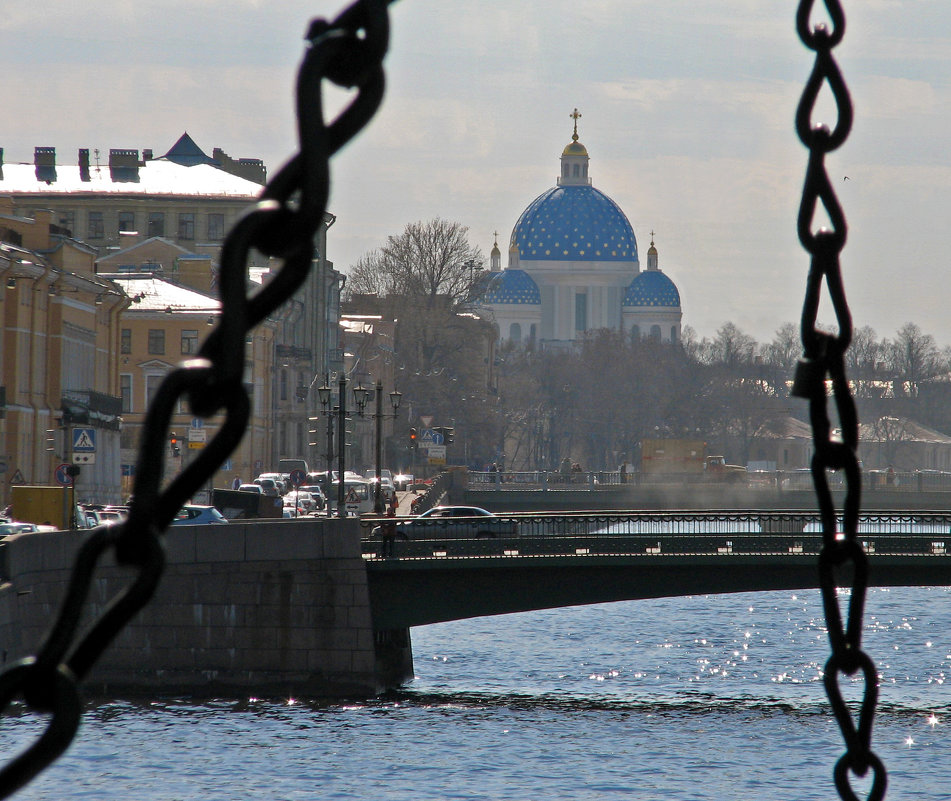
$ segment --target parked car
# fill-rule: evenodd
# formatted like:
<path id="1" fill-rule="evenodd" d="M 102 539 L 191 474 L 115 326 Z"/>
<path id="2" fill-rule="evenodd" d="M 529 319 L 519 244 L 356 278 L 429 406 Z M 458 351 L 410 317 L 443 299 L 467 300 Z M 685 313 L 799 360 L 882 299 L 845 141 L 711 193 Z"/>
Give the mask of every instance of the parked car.
<path id="1" fill-rule="evenodd" d="M 326 499 L 323 492 L 323 488 L 319 485 L 315 484 L 305 484 L 298 488 L 302 491 L 310 493 L 314 501 L 314 508 L 317 510 L 321 510 L 325 508 L 326 503 Z"/>
<path id="2" fill-rule="evenodd" d="M 214 506 L 192 505 L 186 505 L 181 508 L 170 525 L 226 524 L 229 522 Z"/>
<path id="3" fill-rule="evenodd" d="M 51 532 L 57 530 L 55 526 L 35 524 L 27 522 L 8 521 L 0 524 L 0 538 L 16 534 L 27 533 L 34 533 Z"/>
<path id="4" fill-rule="evenodd" d="M 396 525 L 396 537 L 417 540 L 448 538 L 461 539 L 508 537 L 517 536 L 517 522 L 500 517 L 480 507 L 468 506 L 436 506 L 416 517 L 399 521 Z M 380 527 L 376 526 L 371 532 L 371 536 L 380 536 Z"/>
<path id="5" fill-rule="evenodd" d="M 237 489 L 237 491 L 248 492 L 260 494 L 264 494 L 264 488 L 259 484 L 240 484 Z"/>
<path id="6" fill-rule="evenodd" d="M 280 486 L 276 480 L 271 478 L 262 478 L 260 477 L 255 479 L 253 483 L 258 485 L 261 487 L 263 494 L 272 497 L 277 497 L 281 495 Z"/>
<path id="7" fill-rule="evenodd" d="M 284 506 L 299 509 L 301 513 L 306 514 L 316 510 L 316 503 L 313 496 L 309 491 L 301 490 L 293 490 L 284 495 Z"/>

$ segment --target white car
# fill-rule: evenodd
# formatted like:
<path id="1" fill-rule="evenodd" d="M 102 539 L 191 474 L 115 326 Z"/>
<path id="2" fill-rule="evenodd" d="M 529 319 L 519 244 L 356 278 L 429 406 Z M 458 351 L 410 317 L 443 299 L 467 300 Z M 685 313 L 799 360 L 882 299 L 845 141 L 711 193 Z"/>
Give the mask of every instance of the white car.
<path id="1" fill-rule="evenodd" d="M 181 508 L 170 525 L 228 524 L 228 520 L 213 506 L 191 505 L 186 505 Z"/>

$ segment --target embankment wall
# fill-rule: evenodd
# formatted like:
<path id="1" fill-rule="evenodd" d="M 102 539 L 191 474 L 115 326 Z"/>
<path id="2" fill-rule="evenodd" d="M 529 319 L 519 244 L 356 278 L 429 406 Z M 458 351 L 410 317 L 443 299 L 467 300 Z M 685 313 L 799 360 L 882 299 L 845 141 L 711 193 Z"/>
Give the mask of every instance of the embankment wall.
<path id="1" fill-rule="evenodd" d="M 408 635 L 394 652 L 393 633 L 374 633 L 357 521 L 310 520 L 306 521 L 250 521 L 219 526 L 172 527 L 164 536 L 168 564 L 154 597 L 110 645 L 84 682 L 87 693 L 113 695 L 171 692 L 194 695 L 329 697 L 368 696 L 403 680 L 413 667 Z M 83 534 L 75 532 L 19 535 L 0 544 L 0 660 L 6 665 L 35 651 L 57 615 Z M 134 572 L 107 558 L 97 566 L 83 614 L 86 623 L 99 617 L 109 600 L 132 580 Z"/>

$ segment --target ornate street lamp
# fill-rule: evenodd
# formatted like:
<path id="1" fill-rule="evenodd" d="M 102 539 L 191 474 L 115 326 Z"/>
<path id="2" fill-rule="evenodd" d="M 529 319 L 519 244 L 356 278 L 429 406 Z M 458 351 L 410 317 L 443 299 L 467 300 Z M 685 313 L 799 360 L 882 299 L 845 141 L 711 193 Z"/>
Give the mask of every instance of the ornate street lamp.
<path id="1" fill-rule="evenodd" d="M 382 496 L 381 467 L 382 459 L 382 420 L 387 417 L 395 417 L 403 394 L 395 390 L 388 394 L 392 409 L 392 413 L 383 413 L 383 388 L 381 380 L 377 380 L 375 387 L 375 413 L 371 415 L 365 415 L 365 409 L 369 401 L 370 390 L 360 385 L 354 390 L 355 399 L 359 409 L 360 416 L 369 416 L 375 418 L 376 424 L 375 437 L 375 474 L 374 503 L 374 514 L 382 515 L 384 511 Z"/>

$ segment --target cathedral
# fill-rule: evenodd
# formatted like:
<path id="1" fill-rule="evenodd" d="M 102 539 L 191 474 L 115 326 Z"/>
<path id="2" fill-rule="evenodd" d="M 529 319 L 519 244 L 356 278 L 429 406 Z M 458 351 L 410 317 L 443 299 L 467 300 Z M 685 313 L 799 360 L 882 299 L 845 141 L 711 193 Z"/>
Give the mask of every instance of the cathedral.
<path id="1" fill-rule="evenodd" d="M 534 199 L 519 217 L 511 234 L 507 268 L 503 269 L 497 239 L 491 251 L 489 279 L 481 301 L 493 314 L 503 341 L 543 347 L 567 347 L 590 331 L 609 329 L 621 331 L 630 338 L 650 338 L 666 342 L 680 342 L 682 310 L 678 288 L 659 268 L 657 251 L 652 238 L 645 270 L 641 270 L 634 230 L 624 213 L 613 200 L 593 186 L 589 174 L 589 153 L 578 137 L 578 110 L 573 111 L 574 134 L 560 156 L 561 168 L 557 184 Z"/>

